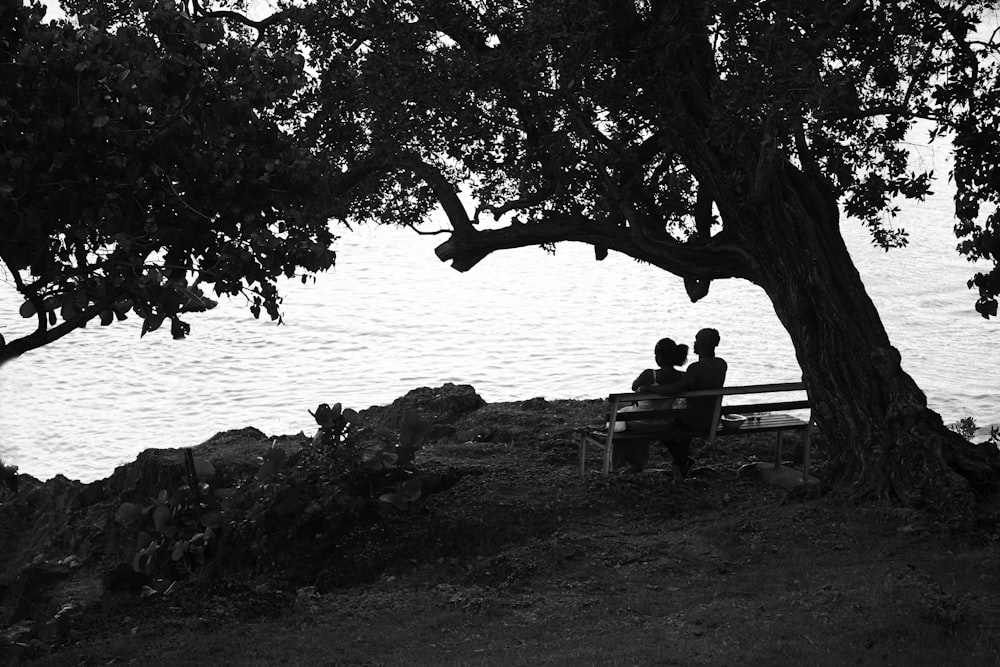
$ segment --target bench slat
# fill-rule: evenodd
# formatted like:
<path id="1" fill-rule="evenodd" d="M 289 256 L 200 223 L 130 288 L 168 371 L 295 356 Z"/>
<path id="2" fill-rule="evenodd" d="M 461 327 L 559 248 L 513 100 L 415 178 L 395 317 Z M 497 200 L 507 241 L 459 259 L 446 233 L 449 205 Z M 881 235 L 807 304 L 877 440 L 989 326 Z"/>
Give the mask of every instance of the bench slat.
<path id="1" fill-rule="evenodd" d="M 810 409 L 809 401 L 784 401 L 780 402 L 753 404 L 744 404 L 732 406 L 723 406 L 721 414 L 741 414 L 745 412 L 772 412 L 777 410 Z M 624 422 L 647 419 L 665 418 L 685 413 L 687 408 L 663 408 L 652 410 L 640 410 L 618 411 L 615 416 L 615 420 Z M 606 421 L 610 421 L 611 413 L 609 412 L 604 415 Z"/>
<path id="2" fill-rule="evenodd" d="M 691 397 L 722 396 L 746 394 L 762 394 L 780 392 L 805 391 L 805 384 L 801 382 L 781 383 L 762 385 L 749 385 L 724 387 L 717 389 L 688 391 L 677 394 L 678 397 Z M 664 395 L 651 392 L 622 392 L 609 394 L 609 400 L 616 398 L 621 402 L 629 402 L 637 400 L 645 400 L 664 399 Z"/>
<path id="3" fill-rule="evenodd" d="M 804 429 L 808 427 L 808 422 L 788 415 L 775 414 L 777 415 L 761 415 L 761 422 L 746 423 L 737 429 L 727 429 L 719 427 L 716 432 L 715 437 L 723 437 L 749 433 L 767 432 L 779 430 L 789 430 Z M 614 441 L 633 441 L 662 439 L 662 435 L 652 432 L 631 432 L 627 431 L 614 433 Z M 675 438 L 695 437 L 705 439 L 709 438 L 711 434 L 703 430 L 672 430 L 668 433 Z M 584 432 L 584 435 L 596 441 L 603 447 L 606 441 L 607 430 L 590 430 Z"/>

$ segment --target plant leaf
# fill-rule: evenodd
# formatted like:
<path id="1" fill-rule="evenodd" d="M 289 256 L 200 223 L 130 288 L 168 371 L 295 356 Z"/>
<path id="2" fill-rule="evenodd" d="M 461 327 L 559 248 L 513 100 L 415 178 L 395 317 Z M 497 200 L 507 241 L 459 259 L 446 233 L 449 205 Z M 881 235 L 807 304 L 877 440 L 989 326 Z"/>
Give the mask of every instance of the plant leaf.
<path id="1" fill-rule="evenodd" d="M 152 518 L 155 530 L 162 534 L 166 534 L 169 527 L 169 522 L 171 513 L 169 509 L 166 505 L 157 505 L 153 512 Z"/>

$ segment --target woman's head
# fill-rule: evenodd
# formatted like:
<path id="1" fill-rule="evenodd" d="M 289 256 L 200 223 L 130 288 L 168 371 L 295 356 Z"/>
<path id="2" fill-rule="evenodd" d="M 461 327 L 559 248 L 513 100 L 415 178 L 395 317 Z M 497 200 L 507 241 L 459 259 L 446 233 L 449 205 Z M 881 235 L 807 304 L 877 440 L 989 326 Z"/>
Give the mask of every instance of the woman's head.
<path id="1" fill-rule="evenodd" d="M 688 346 L 683 344 L 679 345 L 669 338 L 664 338 L 658 341 L 654 349 L 654 355 L 659 366 L 678 366 L 686 362 L 688 351 Z"/>

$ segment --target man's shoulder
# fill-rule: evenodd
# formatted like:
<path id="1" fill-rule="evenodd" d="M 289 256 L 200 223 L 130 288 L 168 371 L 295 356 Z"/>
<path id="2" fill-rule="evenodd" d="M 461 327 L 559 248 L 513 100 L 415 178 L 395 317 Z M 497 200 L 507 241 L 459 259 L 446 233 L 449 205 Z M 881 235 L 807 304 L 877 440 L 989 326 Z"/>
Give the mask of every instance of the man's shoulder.
<path id="1" fill-rule="evenodd" d="M 724 360 L 717 357 L 709 359 L 696 361 L 689 366 L 687 373 L 690 377 L 695 388 L 700 389 L 713 389 L 723 386 L 728 366 Z"/>
<path id="2" fill-rule="evenodd" d="M 726 361 L 719 357 L 714 357 L 709 359 L 699 360 L 694 362 L 688 366 L 687 373 L 712 372 L 721 369 L 727 369 L 728 365 Z"/>

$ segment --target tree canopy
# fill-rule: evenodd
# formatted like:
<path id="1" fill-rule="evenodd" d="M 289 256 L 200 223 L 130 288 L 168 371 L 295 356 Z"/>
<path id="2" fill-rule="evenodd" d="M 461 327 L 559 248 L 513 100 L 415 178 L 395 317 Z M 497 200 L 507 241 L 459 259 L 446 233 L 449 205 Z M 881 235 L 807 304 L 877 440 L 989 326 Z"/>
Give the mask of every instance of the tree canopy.
<path id="1" fill-rule="evenodd" d="M 297 108 L 310 118 L 302 132 L 324 159 L 363 179 L 353 191 L 351 213 L 359 218 L 416 223 L 440 203 L 448 214 L 455 234 L 439 253 L 464 271 L 493 249 L 577 239 L 622 251 L 689 278 L 757 278 L 753 262 L 739 251 L 757 234 L 756 212 L 782 169 L 811 179 L 827 199 L 870 228 L 875 243 L 887 248 L 906 244 L 906 230 L 894 222 L 898 198 L 921 198 L 929 191 L 930 173 L 911 170 L 906 136 L 917 121 L 954 141 L 957 229 L 963 254 L 995 264 L 969 282 L 978 289 L 977 310 L 985 316 L 996 315 L 1000 278 L 995 268 L 998 247 L 996 126 L 997 84 L 996 40 L 979 25 L 992 3 L 727 1 L 639 2 L 619 0 L 532 2 L 320 2 L 309 3 L 303 36 L 318 76 Z M 480 219 L 514 223 L 489 233 L 475 230 Z M 462 209 L 456 193 L 465 190 L 478 205 L 474 212 Z"/>
<path id="2" fill-rule="evenodd" d="M 295 54 L 263 53 L 213 23 L 195 23 L 172 7 L 149 5 L 149 11 L 120 26 L 100 20 L 44 23 L 41 7 L 5 6 L 0 45 L 0 221 L 3 239 L 0 258 L 24 300 L 19 314 L 38 320 L 34 332 L 0 345 L 0 362 L 56 339 L 96 318 L 105 326 L 133 311 L 143 319 L 143 335 L 169 320 L 173 337 L 183 337 L 190 329 L 181 314 L 214 306 L 201 287 L 207 283 L 218 294 L 245 294 L 255 315 L 264 310 L 274 319 L 280 316 L 275 277 L 322 270 L 334 262 L 326 213 L 317 204 L 324 191 L 325 166 L 296 144 L 287 117 L 273 103 L 279 97 L 294 95 L 303 80 L 303 58 Z"/>

